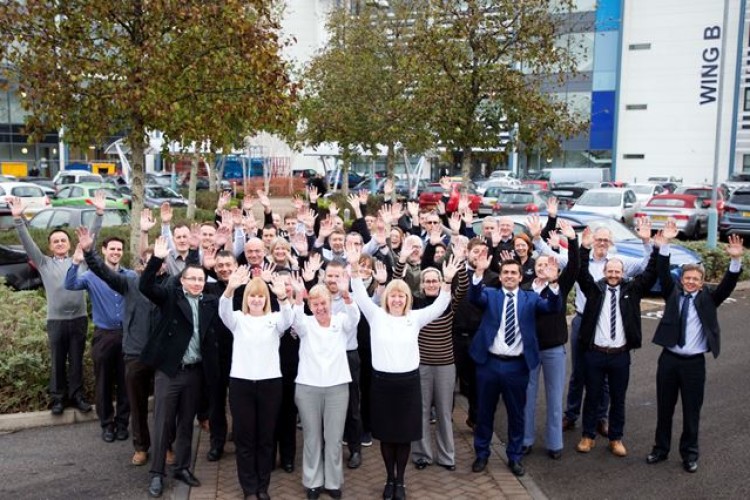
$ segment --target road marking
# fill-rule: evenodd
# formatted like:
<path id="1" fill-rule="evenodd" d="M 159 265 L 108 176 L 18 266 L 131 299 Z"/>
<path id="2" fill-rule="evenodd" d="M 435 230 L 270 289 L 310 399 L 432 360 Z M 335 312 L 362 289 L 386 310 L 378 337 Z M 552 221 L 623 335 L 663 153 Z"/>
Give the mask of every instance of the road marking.
<path id="1" fill-rule="evenodd" d="M 642 318 L 645 319 L 660 320 L 663 316 L 663 312 L 664 311 L 661 310 L 657 311 L 651 311 L 647 312 L 644 314 L 642 314 Z"/>

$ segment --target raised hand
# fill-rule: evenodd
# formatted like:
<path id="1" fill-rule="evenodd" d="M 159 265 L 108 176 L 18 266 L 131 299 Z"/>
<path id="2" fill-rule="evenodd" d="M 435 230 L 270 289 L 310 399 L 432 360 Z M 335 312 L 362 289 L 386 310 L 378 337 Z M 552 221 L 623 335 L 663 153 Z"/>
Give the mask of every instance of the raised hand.
<path id="1" fill-rule="evenodd" d="M 459 262 L 463 262 L 466 258 L 467 252 L 467 246 L 462 239 L 458 239 L 458 241 L 455 241 L 452 245 L 452 253 Z"/>
<path id="2" fill-rule="evenodd" d="M 352 208 L 355 218 L 358 219 L 362 217 L 362 214 L 360 206 L 359 198 L 355 193 L 350 193 L 347 199 L 348 203 Z"/>
<path id="3" fill-rule="evenodd" d="M 558 209 L 558 197 L 552 196 L 548 198 L 546 203 L 547 207 L 547 212 L 549 217 L 557 217 Z"/>
<path id="4" fill-rule="evenodd" d="M 148 208 L 144 208 L 141 213 L 140 224 L 140 230 L 145 233 L 149 231 L 153 228 L 156 223 L 155 219 L 153 217 L 152 211 Z"/>
<path id="5" fill-rule="evenodd" d="M 309 259 L 303 266 L 302 276 L 305 282 L 310 282 L 314 280 L 318 269 Z"/>
<path id="6" fill-rule="evenodd" d="M 338 278 L 337 283 L 339 292 L 344 300 L 347 300 L 349 296 L 350 278 L 348 273 L 345 272 Z"/>
<path id="7" fill-rule="evenodd" d="M 382 220 L 378 220 L 375 224 L 375 229 L 372 235 L 373 238 L 377 243 L 380 247 L 386 245 L 387 240 L 386 227 L 385 229 L 386 224 Z"/>
<path id="8" fill-rule="evenodd" d="M 266 283 L 270 282 L 273 274 L 276 270 L 276 263 L 263 262 L 260 276 Z"/>
<path id="9" fill-rule="evenodd" d="M 593 243 L 594 237 L 593 231 L 587 226 L 583 231 L 581 235 L 581 246 L 587 249 L 590 249 Z"/>
<path id="10" fill-rule="evenodd" d="M 359 267 L 359 260 L 361 256 L 361 252 L 360 247 L 356 246 L 350 241 L 346 246 L 346 253 L 347 259 L 350 265 L 354 269 Z"/>
<path id="11" fill-rule="evenodd" d="M 245 285 L 249 282 L 251 274 L 249 269 L 247 265 L 237 266 L 239 267 L 231 274 L 227 284 L 227 288 L 233 291 L 240 287 L 240 286 Z"/>
<path id="12" fill-rule="evenodd" d="M 514 255 L 512 251 L 506 250 L 502 250 L 500 253 L 500 257 L 502 261 L 510 260 L 514 260 Z"/>
<path id="13" fill-rule="evenodd" d="M 652 228 L 650 219 L 647 217 L 640 217 L 636 219 L 636 232 L 643 241 L 647 241 L 651 239 L 651 232 Z"/>
<path id="14" fill-rule="evenodd" d="M 242 220 L 243 214 L 241 209 L 237 208 L 233 208 L 230 213 L 231 213 L 231 222 L 232 226 L 230 227 L 237 227 L 241 225 L 242 224 Z"/>
<path id="15" fill-rule="evenodd" d="M 473 212 L 472 210 L 467 208 L 466 210 L 461 211 L 462 217 L 463 220 L 466 226 L 471 226 L 473 222 L 474 216 Z"/>
<path id="16" fill-rule="evenodd" d="M 529 231 L 533 241 L 541 237 L 542 227 L 539 216 L 535 214 L 531 214 L 526 219 L 526 225 Z"/>
<path id="17" fill-rule="evenodd" d="M 467 194 L 466 193 L 462 193 L 459 198 L 458 206 L 458 210 L 462 212 L 468 211 L 472 211 L 470 209 L 470 202 Z"/>
<path id="18" fill-rule="evenodd" d="M 446 213 L 446 207 L 442 200 L 439 200 L 436 206 L 438 214 L 443 215 Z"/>
<path id="19" fill-rule="evenodd" d="M 451 283 L 453 280 L 459 269 L 461 264 L 454 254 L 446 261 L 448 262 L 444 262 L 442 268 L 444 281 L 447 283 Z"/>
<path id="20" fill-rule="evenodd" d="M 731 259 L 741 259 L 744 253 L 743 238 L 735 234 L 731 234 L 728 238 L 729 243 L 726 249 L 728 254 Z"/>
<path id="21" fill-rule="evenodd" d="M 548 240 L 547 242 L 550 248 L 557 249 L 560 247 L 560 234 L 556 230 L 554 231 L 550 231 Z"/>
<path id="22" fill-rule="evenodd" d="M 103 215 L 106 207 L 106 194 L 104 190 L 100 189 L 95 192 L 95 195 L 93 201 L 93 206 L 95 207 L 97 215 Z"/>
<path id="23" fill-rule="evenodd" d="M 560 231 L 565 238 L 572 239 L 576 237 L 575 231 L 569 222 L 561 218 L 558 222 L 559 228 L 560 226 Z"/>
<path id="24" fill-rule="evenodd" d="M 285 283 L 283 277 L 278 274 L 273 274 L 269 287 L 272 293 L 276 296 L 279 301 L 282 301 L 288 298 L 286 292 L 286 288 Z"/>
<path id="25" fill-rule="evenodd" d="M 388 278 L 387 269 L 385 264 L 381 261 L 376 259 L 374 262 L 374 269 L 373 278 L 380 284 L 385 284 Z"/>
<path id="26" fill-rule="evenodd" d="M 383 186 L 384 194 L 384 198 L 387 199 L 391 197 L 393 193 L 394 189 L 394 185 L 393 180 L 389 178 L 384 183 L 384 188 Z"/>
<path id="27" fill-rule="evenodd" d="M 242 223 L 246 235 L 251 236 L 255 236 L 257 233 L 257 221 L 254 216 L 251 214 L 243 218 Z"/>
<path id="28" fill-rule="evenodd" d="M 475 269 L 475 275 L 482 276 L 489 267 L 492 260 L 492 256 L 487 253 L 485 253 L 477 259 Z"/>
<path id="29" fill-rule="evenodd" d="M 664 245 L 669 243 L 669 239 L 665 237 L 663 229 L 656 232 L 656 233 L 653 237 L 653 241 L 654 245 L 658 248 L 660 248 Z"/>
<path id="30" fill-rule="evenodd" d="M 222 192 L 219 196 L 217 202 L 217 206 L 216 208 L 217 212 L 220 212 L 226 208 L 230 202 L 231 197 L 231 193 L 227 192 Z"/>
<path id="31" fill-rule="evenodd" d="M 170 224 L 173 216 L 172 208 L 168 202 L 163 202 L 160 208 L 160 216 L 162 224 Z"/>
<path id="32" fill-rule="evenodd" d="M 80 226 L 76 229 L 76 233 L 78 240 L 78 245 L 84 253 L 90 251 L 92 247 L 94 242 L 93 235 L 89 231 L 89 229 L 85 226 Z"/>
<path id="33" fill-rule="evenodd" d="M 166 238 L 160 235 L 154 242 L 154 247 L 153 256 L 161 259 L 165 259 L 169 252 L 169 250 Z"/>
<path id="34" fill-rule="evenodd" d="M 307 237 L 304 233 L 294 232 L 290 237 L 290 241 L 292 245 L 300 256 L 305 256 L 308 254 L 309 248 Z"/>
<path id="35" fill-rule="evenodd" d="M 217 250 L 217 246 L 212 245 L 209 247 L 203 249 L 203 258 L 202 263 L 203 267 L 207 269 L 211 269 L 215 267 Z"/>
<path id="36" fill-rule="evenodd" d="M 248 213 L 252 211 L 254 205 L 254 201 L 251 195 L 248 193 L 243 197 L 242 204 L 242 210 L 246 213 Z"/>
<path id="37" fill-rule="evenodd" d="M 266 193 L 262 190 L 260 190 L 260 189 L 256 191 L 257 196 L 260 203 L 264 208 L 265 213 L 266 212 L 270 212 L 271 210 L 271 203 L 269 198 Z"/>
<path id="38" fill-rule="evenodd" d="M 547 281 L 553 282 L 557 280 L 559 276 L 559 262 L 556 256 L 548 256 L 547 260 L 547 264 L 544 268 L 543 272 Z"/>
<path id="39" fill-rule="evenodd" d="M 215 234 L 213 239 L 214 245 L 218 248 L 222 248 L 228 243 L 231 238 L 232 234 L 232 227 L 226 224 L 221 224 L 218 228 Z M 241 216 L 240 219 L 241 222 Z"/>
<path id="40" fill-rule="evenodd" d="M 442 242 L 442 225 L 433 225 L 429 231 L 429 241 L 432 246 L 436 245 Z"/>
<path id="41" fill-rule="evenodd" d="M 360 189 L 358 194 L 359 202 L 362 205 L 366 205 L 368 201 L 370 192 L 366 189 Z"/>
<path id="42" fill-rule="evenodd" d="M 223 224 L 233 224 L 233 218 L 232 211 L 228 210 L 229 209 L 225 209 L 220 212 L 220 217 L 222 225 Z"/>
<path id="43" fill-rule="evenodd" d="M 334 217 L 338 215 L 339 209 L 336 203 L 334 202 L 330 202 L 328 206 L 328 210 L 331 217 Z"/>
<path id="44" fill-rule="evenodd" d="M 407 210 L 409 214 L 413 220 L 418 220 L 419 210 L 419 206 L 418 202 L 409 201 L 407 204 Z"/>
<path id="45" fill-rule="evenodd" d="M 24 209 L 21 198 L 16 196 L 7 198 L 7 202 L 11 210 L 11 213 L 14 218 L 19 218 L 22 216 Z"/>
<path id="46" fill-rule="evenodd" d="M 313 185 L 309 185 L 311 186 L 308 186 L 307 191 L 308 199 L 311 204 L 316 204 L 319 197 L 319 195 L 317 187 Z"/>
<path id="47" fill-rule="evenodd" d="M 312 209 L 303 209 L 298 213 L 298 220 L 302 222 L 305 226 L 306 230 L 311 231 L 314 229 L 314 223 L 317 216 L 316 212 Z"/>
<path id="48" fill-rule="evenodd" d="M 318 236 L 323 239 L 327 238 L 333 231 L 334 227 L 332 218 L 331 214 L 321 221 L 319 228 Z"/>
<path id="49" fill-rule="evenodd" d="M 305 293 L 305 283 L 302 277 L 297 272 L 293 272 L 292 277 L 291 284 L 296 297 L 296 302 L 299 306 L 301 303 Z"/>
<path id="50" fill-rule="evenodd" d="M 293 205 L 295 209 L 298 213 L 302 210 L 304 206 L 304 202 L 301 196 L 297 194 L 297 195 L 294 196 L 293 201 Z"/>
<path id="51" fill-rule="evenodd" d="M 670 217 L 665 223 L 664 227 L 662 231 L 664 237 L 668 242 L 672 240 L 677 237 L 679 231 L 678 231 L 676 223 L 674 219 Z"/>
<path id="52" fill-rule="evenodd" d="M 80 241 L 76 246 L 76 247 L 72 256 L 72 260 L 73 264 L 78 265 L 82 263 L 84 259 L 84 251 L 81 246 Z"/>

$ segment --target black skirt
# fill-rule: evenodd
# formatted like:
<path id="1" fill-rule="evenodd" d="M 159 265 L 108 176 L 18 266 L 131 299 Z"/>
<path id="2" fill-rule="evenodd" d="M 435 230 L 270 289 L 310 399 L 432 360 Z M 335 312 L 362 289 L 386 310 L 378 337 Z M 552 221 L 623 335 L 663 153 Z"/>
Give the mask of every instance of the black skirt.
<path id="1" fill-rule="evenodd" d="M 381 441 L 395 443 L 405 443 L 422 439 L 422 429 L 421 386 L 419 369 L 410 372 L 400 373 L 389 373 L 373 370 L 371 384 L 371 424 L 373 437 Z"/>

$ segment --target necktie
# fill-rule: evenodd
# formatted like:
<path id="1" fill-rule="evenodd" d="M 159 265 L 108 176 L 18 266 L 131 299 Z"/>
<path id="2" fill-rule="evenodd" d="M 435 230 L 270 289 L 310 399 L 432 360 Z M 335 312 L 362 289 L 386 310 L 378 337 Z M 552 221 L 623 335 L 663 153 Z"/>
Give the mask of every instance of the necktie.
<path id="1" fill-rule="evenodd" d="M 510 293 L 506 293 L 505 318 L 505 341 L 506 345 L 511 346 L 514 344 L 516 335 L 516 325 L 515 310 L 513 300 L 514 294 L 509 292 Z"/>
<path id="2" fill-rule="evenodd" d="M 609 288 L 610 294 L 610 338 L 615 341 L 616 335 L 616 319 L 617 301 L 616 288 Z"/>
<path id="3" fill-rule="evenodd" d="M 690 299 L 692 299 L 692 294 L 686 293 L 685 292 L 680 315 L 680 336 L 677 345 L 681 348 L 685 346 L 686 340 L 686 335 L 688 314 L 690 306 Z"/>

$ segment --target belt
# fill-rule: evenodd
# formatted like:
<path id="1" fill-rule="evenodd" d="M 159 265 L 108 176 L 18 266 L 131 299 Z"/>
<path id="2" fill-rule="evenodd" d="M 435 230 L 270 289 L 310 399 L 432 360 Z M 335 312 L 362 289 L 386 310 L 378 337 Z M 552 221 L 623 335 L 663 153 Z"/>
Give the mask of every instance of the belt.
<path id="1" fill-rule="evenodd" d="M 617 354 L 622 353 L 628 351 L 627 345 L 619 347 L 603 347 L 593 344 L 592 343 L 590 349 L 597 352 L 601 352 L 607 354 Z"/>
<path id="2" fill-rule="evenodd" d="M 510 361 L 519 361 L 524 359 L 523 355 L 512 356 L 508 356 L 496 354 L 489 352 L 489 356 L 498 360 L 503 361 L 509 362 Z"/>
<path id="3" fill-rule="evenodd" d="M 668 349 L 664 349 L 664 352 L 677 358 L 683 360 L 690 360 L 704 357 L 704 353 L 700 353 L 692 355 L 684 355 L 676 353 Z"/>
<path id="4" fill-rule="evenodd" d="M 184 371 L 195 369 L 201 367 L 202 363 L 203 362 L 199 362 L 188 364 L 182 364 L 182 363 L 178 366 L 179 370 Z"/>

